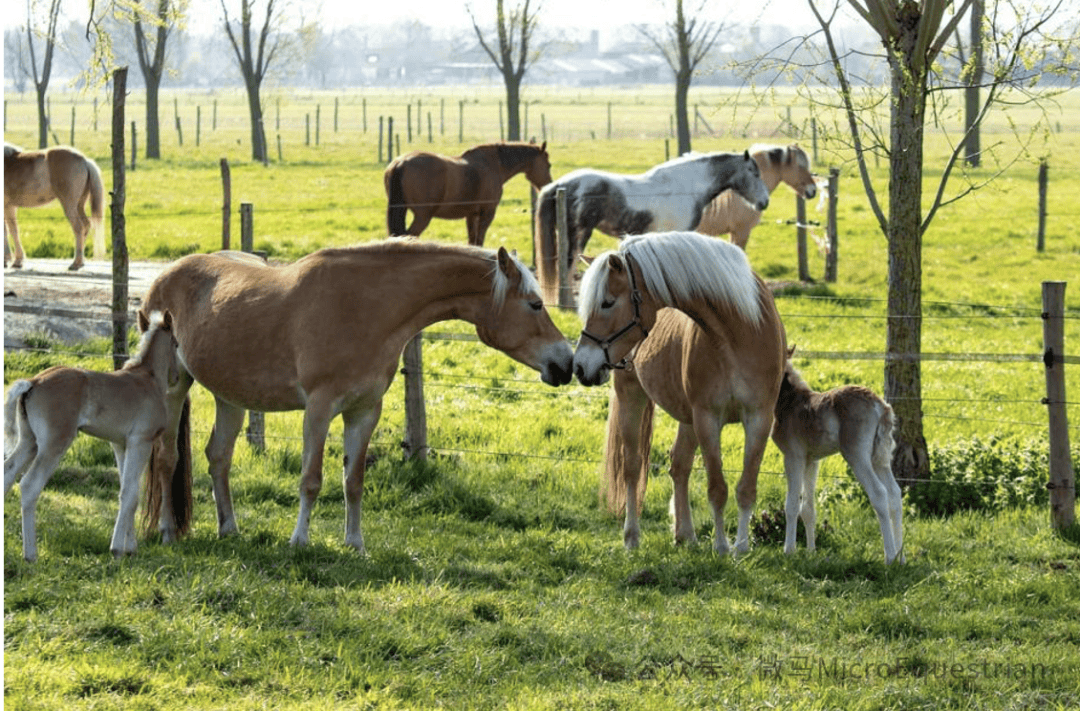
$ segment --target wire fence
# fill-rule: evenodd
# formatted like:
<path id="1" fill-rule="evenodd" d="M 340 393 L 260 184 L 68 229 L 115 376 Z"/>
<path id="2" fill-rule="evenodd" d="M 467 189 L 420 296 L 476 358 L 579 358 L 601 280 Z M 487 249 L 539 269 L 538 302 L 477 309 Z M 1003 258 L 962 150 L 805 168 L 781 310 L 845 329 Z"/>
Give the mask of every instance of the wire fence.
<path id="1" fill-rule="evenodd" d="M 487 403 L 494 406 L 507 398 L 565 399 L 602 403 L 609 397 L 606 389 L 588 390 L 578 387 L 538 389 L 534 380 L 499 376 L 497 385 L 491 385 L 493 377 L 469 375 L 446 370 L 423 368 L 425 387 L 433 390 L 454 391 L 487 398 Z M 812 360 L 872 361 L 884 363 L 888 358 L 927 362 L 981 363 L 1044 363 L 1044 353 L 1008 353 L 930 352 L 918 354 L 892 354 L 875 351 L 816 351 L 799 349 L 796 357 Z M 931 302 L 923 305 L 937 308 L 974 309 L 977 313 L 924 315 L 923 320 L 1042 320 L 1042 311 L 1036 308 L 954 302 Z M 464 448 L 428 442 L 428 451 L 444 455 L 475 456 L 497 459 L 516 458 L 579 465 L 601 466 L 599 455 L 594 459 L 529 452 Z M 993 425 L 996 429 L 1041 431 L 1047 428 L 1046 418 L 1014 419 L 927 412 L 924 419 Z M 969 393 L 963 397 L 920 397 L 921 402 L 933 405 L 1010 405 L 1030 406 L 1033 413 L 1046 404 L 1045 398 L 971 397 Z M 7 347 L 6 351 L 54 355 L 72 358 L 112 361 L 114 353 L 30 345 Z M 801 319 L 840 318 L 881 322 L 887 315 L 789 313 L 782 316 L 786 324 Z M 82 311 L 44 307 L 43 312 L 112 326 L 110 314 L 95 315 Z M 479 339 L 472 333 L 444 333 L 425 331 L 422 338 L 427 342 L 452 341 L 480 345 Z M 809 297 L 847 306 L 881 303 L 885 300 L 861 298 Z M 84 283 L 101 289 L 102 279 L 40 276 L 44 280 L 54 280 L 65 285 Z M 285 443 L 303 443 L 301 435 L 267 434 L 265 440 Z M 372 439 L 371 446 L 389 451 L 404 447 L 404 442 Z M 1059 362 L 1080 366 L 1080 356 L 1062 355 Z M 1064 319 L 1071 323 L 1080 322 L 1080 311 L 1067 311 Z M 847 478 L 843 474 L 822 470 L 822 478 Z M 1072 412 L 1080 408 L 1080 401 L 1070 400 L 1063 404 Z M 783 476 L 783 471 L 762 470 L 761 474 Z M 196 430 L 192 434 L 207 438 L 211 432 Z M 661 464 L 652 464 L 653 473 L 661 472 Z"/>

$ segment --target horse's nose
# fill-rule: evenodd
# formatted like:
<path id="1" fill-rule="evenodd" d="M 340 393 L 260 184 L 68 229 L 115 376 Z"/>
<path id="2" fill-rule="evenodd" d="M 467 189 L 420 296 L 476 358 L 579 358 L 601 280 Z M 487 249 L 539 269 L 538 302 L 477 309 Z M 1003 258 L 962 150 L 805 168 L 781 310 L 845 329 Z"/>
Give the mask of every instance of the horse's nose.
<path id="1" fill-rule="evenodd" d="M 810 184 L 805 190 L 804 194 L 804 198 L 808 199 L 812 199 L 816 196 L 817 192 L 816 184 Z"/>
<path id="2" fill-rule="evenodd" d="M 766 198 L 760 202 L 759 201 L 758 210 L 763 212 L 768 207 L 770 199 Z"/>

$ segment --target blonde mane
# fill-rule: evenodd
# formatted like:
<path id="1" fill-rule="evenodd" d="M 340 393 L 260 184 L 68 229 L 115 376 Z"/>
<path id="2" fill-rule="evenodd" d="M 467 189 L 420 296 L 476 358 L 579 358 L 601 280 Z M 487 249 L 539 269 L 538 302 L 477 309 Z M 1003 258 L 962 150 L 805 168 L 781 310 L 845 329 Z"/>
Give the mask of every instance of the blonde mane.
<path id="1" fill-rule="evenodd" d="M 584 322 L 594 314 L 603 300 L 607 285 L 611 258 L 617 255 L 630 255 L 641 271 L 645 289 L 664 305 L 679 308 L 687 302 L 701 299 L 728 304 L 748 322 L 760 323 L 763 317 L 758 291 L 757 280 L 743 251 L 731 243 L 691 232 L 671 232 L 632 236 L 623 240 L 617 251 L 606 252 L 597 257 L 583 276 L 579 296 L 579 315 Z"/>

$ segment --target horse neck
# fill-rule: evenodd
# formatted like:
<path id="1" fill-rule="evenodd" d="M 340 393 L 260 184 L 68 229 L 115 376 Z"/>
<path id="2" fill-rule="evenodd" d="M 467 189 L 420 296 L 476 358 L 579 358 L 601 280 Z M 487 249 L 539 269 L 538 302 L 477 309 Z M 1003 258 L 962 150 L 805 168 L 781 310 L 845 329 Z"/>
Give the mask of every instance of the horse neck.
<path id="1" fill-rule="evenodd" d="M 170 336 L 164 332 L 154 334 L 144 353 L 133 358 L 123 369 L 133 373 L 141 373 L 152 379 L 162 392 L 167 390 L 173 355 L 173 347 Z"/>
<path id="2" fill-rule="evenodd" d="M 494 146 L 503 183 L 518 174 L 526 171 L 534 157 L 533 153 L 523 146 Z"/>
<path id="3" fill-rule="evenodd" d="M 397 295 L 403 326 L 413 334 L 437 322 L 455 319 L 463 320 L 476 325 L 491 302 L 492 294 L 492 272 L 495 267 L 490 260 L 478 254 L 459 254 L 449 250 L 438 250 L 429 257 L 415 260 L 409 266 L 408 283 L 415 287 L 409 292 Z M 401 267 L 399 261 L 394 268 L 400 271 Z"/>
<path id="4" fill-rule="evenodd" d="M 767 155 L 763 165 L 759 164 L 760 171 L 762 180 L 771 194 L 783 179 L 783 166 L 778 163 L 774 163 Z"/>
<path id="5" fill-rule="evenodd" d="M 815 393 L 795 372 L 785 372 L 778 395 L 774 413 L 778 421 L 792 415 L 796 410 L 807 408 Z"/>

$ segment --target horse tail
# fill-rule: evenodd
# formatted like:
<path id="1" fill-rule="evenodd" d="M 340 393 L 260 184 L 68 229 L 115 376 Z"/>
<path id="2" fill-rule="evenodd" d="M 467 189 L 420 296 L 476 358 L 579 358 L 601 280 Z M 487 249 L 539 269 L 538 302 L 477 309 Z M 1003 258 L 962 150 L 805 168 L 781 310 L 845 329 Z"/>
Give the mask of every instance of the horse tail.
<path id="1" fill-rule="evenodd" d="M 18 380 L 10 387 L 4 409 L 4 425 L 5 445 L 8 455 L 15 448 L 20 436 L 21 424 L 26 415 L 21 405 L 24 397 L 32 388 L 32 383 L 27 380 Z"/>
<path id="2" fill-rule="evenodd" d="M 893 409 L 888 403 L 881 400 L 881 404 L 884 408 L 875 433 L 872 457 L 872 463 L 876 471 L 891 471 L 891 464 L 894 447 L 894 433 L 896 425 L 896 421 Z"/>
<path id="3" fill-rule="evenodd" d="M 540 192 L 536 214 L 536 224 L 534 230 L 534 243 L 537 262 L 537 278 L 541 286 L 542 297 L 545 303 L 556 306 L 559 302 L 558 261 L 559 260 L 555 221 L 556 211 L 555 190 L 545 189 Z"/>
<path id="4" fill-rule="evenodd" d="M 186 397 L 182 407 L 176 444 L 177 456 L 172 472 L 166 472 L 171 494 L 172 515 L 176 525 L 177 536 L 186 534 L 190 528 L 193 507 L 192 494 L 192 464 L 190 434 L 190 397 Z M 144 529 L 147 535 L 153 534 L 158 527 L 162 502 L 163 487 L 165 478 L 161 470 L 161 459 L 165 444 L 162 437 L 158 437 L 153 446 L 145 487 L 145 501 L 143 521 Z"/>
<path id="5" fill-rule="evenodd" d="M 617 388 L 613 388 L 610 400 L 607 437 L 605 451 L 604 473 L 601 480 L 601 497 L 606 500 L 609 511 L 615 514 L 623 513 L 626 506 L 626 484 L 631 483 L 635 486 L 637 507 L 639 514 L 646 494 L 655 405 L 651 400 L 646 400 L 638 426 L 638 456 L 640 464 L 636 472 L 629 472 L 625 438 L 622 433 L 622 422 L 627 413 L 623 411 L 627 408 L 621 403 Z"/>
<path id="6" fill-rule="evenodd" d="M 104 231 L 104 186 L 102 176 L 99 168 L 93 160 L 85 157 L 88 173 L 88 190 L 90 198 L 90 223 L 93 234 L 93 254 L 95 259 L 101 260 L 105 258 L 106 245 Z"/>
<path id="7" fill-rule="evenodd" d="M 404 168 L 400 165 L 393 165 L 387 170 L 386 179 L 386 187 L 388 199 L 387 214 L 387 229 L 390 236 L 406 234 L 406 207 L 402 173 Z"/>

